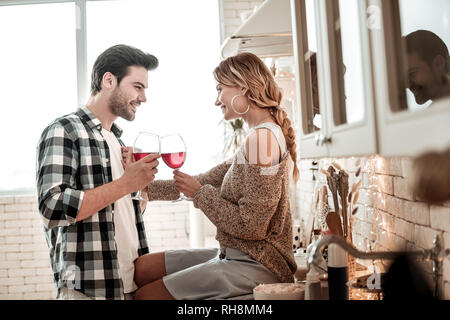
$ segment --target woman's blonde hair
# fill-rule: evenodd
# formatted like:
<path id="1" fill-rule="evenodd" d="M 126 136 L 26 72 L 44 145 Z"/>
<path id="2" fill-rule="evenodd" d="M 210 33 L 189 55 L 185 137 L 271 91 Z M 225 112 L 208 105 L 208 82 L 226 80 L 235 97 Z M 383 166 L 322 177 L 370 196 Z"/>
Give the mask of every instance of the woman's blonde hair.
<path id="1" fill-rule="evenodd" d="M 296 162 L 297 158 L 295 132 L 286 113 L 280 106 L 282 95 L 281 89 L 277 85 L 271 72 L 261 59 L 251 53 L 241 53 L 235 56 L 230 57 L 222 61 L 215 69 L 213 73 L 217 82 L 227 86 L 238 86 L 248 90 L 247 95 L 248 99 L 261 108 L 268 108 L 272 116 L 276 122 L 282 129 L 291 158 L 294 163 L 293 174 L 294 181 L 298 182 L 299 172 Z"/>

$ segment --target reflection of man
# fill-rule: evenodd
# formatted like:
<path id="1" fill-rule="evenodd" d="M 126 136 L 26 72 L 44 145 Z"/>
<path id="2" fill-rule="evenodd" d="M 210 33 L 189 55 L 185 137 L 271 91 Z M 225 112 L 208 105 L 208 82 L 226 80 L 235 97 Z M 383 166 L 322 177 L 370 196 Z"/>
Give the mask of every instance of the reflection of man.
<path id="1" fill-rule="evenodd" d="M 419 30 L 409 34 L 405 37 L 408 56 L 408 87 L 414 95 L 417 103 L 421 105 L 430 100 L 434 101 L 445 96 L 450 96 L 450 61 L 448 48 L 441 38 L 432 32 L 425 30 Z"/>

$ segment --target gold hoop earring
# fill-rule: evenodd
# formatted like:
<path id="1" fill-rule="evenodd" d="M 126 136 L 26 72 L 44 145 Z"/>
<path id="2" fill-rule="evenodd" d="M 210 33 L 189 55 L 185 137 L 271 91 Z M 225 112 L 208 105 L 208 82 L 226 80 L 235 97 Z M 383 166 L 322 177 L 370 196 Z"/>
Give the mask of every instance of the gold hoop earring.
<path id="1" fill-rule="evenodd" d="M 237 98 L 239 96 L 244 96 L 242 95 L 236 95 L 232 98 L 231 103 L 231 107 L 235 113 L 239 115 L 243 115 L 247 113 L 249 111 L 250 105 L 247 106 L 247 110 L 245 112 L 241 113 L 237 111 L 236 110 L 234 106 L 234 102 L 235 98 Z"/>

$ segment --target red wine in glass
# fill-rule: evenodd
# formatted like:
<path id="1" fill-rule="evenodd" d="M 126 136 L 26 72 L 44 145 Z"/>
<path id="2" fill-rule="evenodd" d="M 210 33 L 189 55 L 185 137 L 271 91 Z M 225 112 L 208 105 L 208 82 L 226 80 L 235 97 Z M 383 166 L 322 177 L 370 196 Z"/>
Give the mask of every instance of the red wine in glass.
<path id="1" fill-rule="evenodd" d="M 135 161 L 138 161 L 143 158 L 149 155 L 150 154 L 152 153 L 138 152 L 137 153 L 133 153 L 133 154 Z"/>
<path id="2" fill-rule="evenodd" d="M 136 138 L 133 147 L 133 155 L 135 160 L 138 161 L 150 154 L 155 153 L 160 154 L 160 139 L 158 135 L 152 133 L 144 132 L 140 132 Z M 142 197 L 140 189 L 138 190 L 135 196 L 130 199 L 141 200 L 149 201 Z"/>
<path id="3" fill-rule="evenodd" d="M 160 151 L 161 157 L 167 166 L 173 169 L 179 169 L 184 163 L 186 159 L 186 153 L 187 149 L 184 140 L 180 134 L 170 134 L 160 138 Z M 180 197 L 176 200 L 173 201 L 178 201 L 188 199 L 181 193 Z"/>
<path id="4" fill-rule="evenodd" d="M 167 153 L 161 154 L 161 156 L 166 165 L 173 169 L 177 169 L 181 167 L 183 165 L 186 158 L 186 152 L 176 152 L 174 153 Z"/>

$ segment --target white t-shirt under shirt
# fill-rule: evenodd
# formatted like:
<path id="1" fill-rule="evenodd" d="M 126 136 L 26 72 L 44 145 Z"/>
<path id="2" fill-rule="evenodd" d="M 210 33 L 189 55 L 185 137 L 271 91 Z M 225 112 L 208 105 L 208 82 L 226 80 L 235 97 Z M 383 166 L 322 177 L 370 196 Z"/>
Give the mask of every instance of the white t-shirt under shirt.
<path id="1" fill-rule="evenodd" d="M 123 283 L 124 289 L 124 293 L 129 293 L 134 291 L 138 288 L 134 281 L 134 262 L 138 257 L 138 252 L 139 242 L 136 225 L 136 219 L 133 204 L 129 195 L 115 201 L 114 208 L 115 239 L 117 251 L 119 267 L 119 273 Z M 123 175 L 124 171 L 121 162 L 121 145 L 113 133 L 102 128 L 102 133 L 108 145 L 110 152 L 112 174 L 113 180 L 117 180 Z"/>

